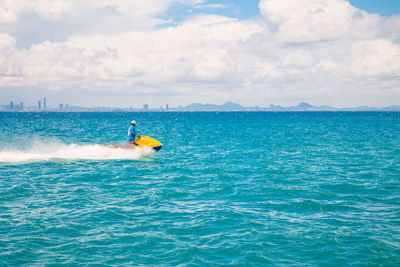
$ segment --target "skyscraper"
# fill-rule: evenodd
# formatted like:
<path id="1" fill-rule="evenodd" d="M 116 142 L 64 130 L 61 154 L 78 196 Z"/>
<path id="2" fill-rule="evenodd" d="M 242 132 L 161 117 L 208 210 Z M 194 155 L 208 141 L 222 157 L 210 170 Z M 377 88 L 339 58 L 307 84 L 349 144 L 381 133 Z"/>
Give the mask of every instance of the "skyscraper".
<path id="1" fill-rule="evenodd" d="M 149 105 L 148 104 L 144 104 L 143 106 L 143 110 L 146 111 L 150 110 L 149 109 Z"/>
<path id="2" fill-rule="evenodd" d="M 169 109 L 169 106 L 167 102 L 166 106 L 166 110 L 168 113 Z"/>
<path id="3" fill-rule="evenodd" d="M 46 97 L 44 97 L 43 100 L 43 110 L 46 111 Z"/>
<path id="4" fill-rule="evenodd" d="M 39 99 L 38 104 L 38 111 L 42 110 L 41 109 L 41 101 Z"/>
<path id="5" fill-rule="evenodd" d="M 63 112 L 63 104 L 59 104 L 59 112 Z"/>
<path id="6" fill-rule="evenodd" d="M 9 106 L 10 111 L 13 111 L 14 107 L 14 105 L 13 101 L 10 101 L 10 108 Z"/>
<path id="7" fill-rule="evenodd" d="M 20 111 L 23 111 L 24 107 L 23 102 L 20 102 Z"/>

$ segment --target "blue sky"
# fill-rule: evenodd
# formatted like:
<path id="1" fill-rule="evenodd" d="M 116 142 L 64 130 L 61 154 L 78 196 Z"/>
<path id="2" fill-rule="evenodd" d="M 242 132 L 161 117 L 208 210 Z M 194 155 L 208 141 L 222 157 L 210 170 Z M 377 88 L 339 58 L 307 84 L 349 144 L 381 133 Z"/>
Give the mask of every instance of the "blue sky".
<path id="1" fill-rule="evenodd" d="M 245 19 L 261 15 L 258 6 L 259 0 L 243 0 L 219 1 L 213 0 L 215 1 L 206 1 L 203 5 L 210 5 L 217 4 L 227 6 L 224 8 L 218 8 L 212 9 L 207 7 L 194 9 L 190 6 L 178 4 L 171 7 L 169 10 L 168 14 L 173 16 L 175 21 L 181 21 L 194 14 L 209 13 L 210 11 L 215 14 L 243 19 Z M 349 1 L 353 6 L 371 13 L 377 13 L 383 16 L 388 16 L 400 14 L 400 0 L 351 0 Z"/>
<path id="2" fill-rule="evenodd" d="M 384 16 L 389 16 L 393 15 L 400 14 L 400 1 L 398 0 L 351 0 L 350 3 L 354 6 L 358 8 L 366 11 L 370 13 L 377 13 Z"/>
<path id="3" fill-rule="evenodd" d="M 258 7 L 259 0 L 248 0 L 244 1 L 238 0 L 233 0 L 231 1 L 206 1 L 202 3 L 197 7 L 193 8 L 193 6 L 181 4 L 177 4 L 170 7 L 168 11 L 168 16 L 172 16 L 175 22 L 179 22 L 197 14 L 206 14 L 210 13 L 241 19 L 247 19 L 255 16 L 259 16 L 260 14 Z M 216 8 L 212 8 L 212 5 L 222 5 Z M 207 5 L 211 5 L 208 8 Z"/>
<path id="4" fill-rule="evenodd" d="M 316 105 L 329 105 L 343 107 L 364 105 L 377 106 L 398 105 L 400 101 L 400 0 L 350 0 L 302 0 L 133 0 L 16 0 L 0 2 L 0 98 L 4 104 L 11 100 L 33 106 L 42 96 L 47 96 L 49 105 L 56 106 L 60 103 L 91 106 L 128 106 L 141 107 L 145 102 L 152 106 L 160 106 L 168 103 L 172 106 L 185 105 L 195 102 L 221 104 L 229 100 L 246 106 L 291 105 L 306 102 Z"/>

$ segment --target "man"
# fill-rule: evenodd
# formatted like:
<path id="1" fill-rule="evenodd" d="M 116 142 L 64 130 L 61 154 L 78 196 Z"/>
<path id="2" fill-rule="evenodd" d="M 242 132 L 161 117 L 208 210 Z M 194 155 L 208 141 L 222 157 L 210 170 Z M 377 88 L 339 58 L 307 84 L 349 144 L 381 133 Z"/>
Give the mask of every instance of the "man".
<path id="1" fill-rule="evenodd" d="M 131 125 L 128 130 L 129 143 L 130 143 L 133 148 L 136 144 L 135 142 L 135 138 L 137 135 L 138 139 L 142 137 L 141 136 L 137 134 L 136 133 L 135 127 L 136 125 L 136 121 L 133 120 L 131 123 Z"/>

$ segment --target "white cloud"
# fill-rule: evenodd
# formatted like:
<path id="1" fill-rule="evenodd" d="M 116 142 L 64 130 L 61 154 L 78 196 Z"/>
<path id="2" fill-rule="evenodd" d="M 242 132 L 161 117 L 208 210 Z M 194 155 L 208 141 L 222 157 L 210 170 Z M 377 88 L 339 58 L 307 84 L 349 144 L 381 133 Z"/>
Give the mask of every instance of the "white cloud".
<path id="1" fill-rule="evenodd" d="M 0 22 L 4 22 L 8 23 L 15 22 L 21 14 L 28 13 L 36 13 L 42 16 L 47 19 L 53 20 L 59 18 L 63 14 L 68 11 L 71 5 L 70 5 L 69 1 L 61 0 L 32 0 L 28 1 L 20 0 L 4 0 L 0 2 L 0 18 Z"/>
<path id="2" fill-rule="evenodd" d="M 400 46 L 394 44 L 388 40 L 364 40 L 355 43 L 352 48 L 352 62 L 351 69 L 356 75 L 361 76 L 392 76 L 400 78 Z"/>
<path id="3" fill-rule="evenodd" d="M 14 50 L 16 41 L 13 37 L 6 33 L 0 33 L 0 50 L 3 52 L 0 54 L 4 55 L 5 51 L 12 50 Z"/>
<path id="4" fill-rule="evenodd" d="M 59 43 L 46 42 L 33 46 L 26 50 L 20 50 L 8 56 L 7 61 L 20 66 L 23 75 L 15 78 L 21 84 L 29 85 L 33 81 L 46 83 L 64 79 L 69 85 L 72 81 L 80 85 L 82 81 L 89 82 L 91 87 L 95 88 L 94 84 L 100 81 L 108 81 L 112 82 L 122 80 L 132 83 L 136 82 L 154 84 L 158 82 L 171 82 L 190 79 L 197 80 L 203 80 L 216 78 L 235 68 L 228 52 L 239 41 L 245 41 L 254 34 L 262 30 L 258 25 L 247 25 L 235 20 L 214 16 L 200 16 L 179 27 L 148 31 L 137 31 L 115 36 L 103 35 L 74 37 Z M 126 82 L 121 84 L 115 83 L 114 87 L 126 86 Z"/>
<path id="5" fill-rule="evenodd" d="M 241 20 L 215 15 L 204 15 L 192 17 L 176 26 L 159 27 L 164 21 L 157 16 L 164 13 L 172 3 L 184 3 L 196 6 L 204 1 L 163 0 L 135 1 L 88 0 L 81 3 L 75 0 L 54 2 L 36 0 L 37 7 L 11 8 L 11 2 L 4 2 L 0 7 L 0 13 L 9 14 L 3 22 L 11 23 L 14 15 L 24 22 L 23 13 L 33 11 L 50 20 L 57 17 L 73 24 L 84 14 L 87 19 L 86 23 L 71 33 L 63 41 L 43 41 L 23 49 L 18 49 L 18 39 L 10 33 L 0 34 L 0 88 L 37 86 L 62 90 L 69 88 L 83 88 L 94 91 L 110 91 L 136 94 L 145 91 L 149 94 L 166 96 L 174 94 L 174 99 L 188 101 L 221 102 L 230 99 L 245 104 L 293 104 L 300 101 L 318 101 L 322 104 L 341 105 L 362 104 L 359 95 L 371 96 L 370 101 L 385 97 L 382 102 L 390 104 L 400 100 L 400 43 L 400 16 L 385 18 L 356 9 L 345 0 L 309 0 L 305 1 L 289 0 L 261 0 L 259 6 L 264 18 Z M 41 11 L 44 7 L 49 7 L 48 13 Z M 344 101 L 337 104 L 331 101 Z M 57 6 L 56 2 L 64 3 Z"/>
<path id="6" fill-rule="evenodd" d="M 331 0 L 327 1 L 319 0 L 309 0 L 305 1 L 291 0 L 261 0 L 259 6 L 261 12 L 265 18 L 277 28 L 277 37 L 284 41 L 291 42 L 308 42 L 328 40 L 333 40 L 345 38 L 366 38 L 374 35 L 378 29 L 376 27 L 380 19 L 379 15 L 371 15 L 352 6 L 347 1 L 341 0 Z"/>
<path id="7" fill-rule="evenodd" d="M 14 12 L 8 8 L 4 6 L 0 5 L 0 23 L 9 23 L 13 22 L 17 20 L 17 16 L 15 12 Z"/>
<path id="8" fill-rule="evenodd" d="M 316 61 L 314 57 L 311 52 L 311 51 L 303 49 L 298 49 L 291 52 L 286 55 L 285 56 L 281 64 L 282 67 L 295 68 L 299 68 L 301 69 L 308 68 L 312 67 L 315 63 Z"/>
<path id="9" fill-rule="evenodd" d="M 2 76 L 6 76 L 13 75 L 18 73 L 18 69 L 20 65 L 18 62 L 9 62 L 8 60 L 9 58 L 14 56 L 17 51 L 16 46 L 16 40 L 12 37 L 6 33 L 0 33 L 0 77 Z M 1 87 L 1 83 L 0 81 L 0 85 Z"/>
<path id="10" fill-rule="evenodd" d="M 0 3 L 0 23 L 9 22 L 14 22 L 27 13 L 33 13 L 43 17 L 46 19 L 51 20 L 59 19 L 63 15 L 67 15 L 71 18 L 75 14 L 79 16 L 84 15 L 93 16 L 93 13 L 97 13 L 103 15 L 112 15 L 125 17 L 129 17 L 129 16 L 135 20 L 140 17 L 142 19 L 165 13 L 166 9 L 173 3 L 177 3 L 189 5 L 197 5 L 204 2 L 201 0 L 122 0 L 115 1 L 115 0 L 46 0 L 2 0 Z M 85 19 L 83 16 L 81 19 Z"/>

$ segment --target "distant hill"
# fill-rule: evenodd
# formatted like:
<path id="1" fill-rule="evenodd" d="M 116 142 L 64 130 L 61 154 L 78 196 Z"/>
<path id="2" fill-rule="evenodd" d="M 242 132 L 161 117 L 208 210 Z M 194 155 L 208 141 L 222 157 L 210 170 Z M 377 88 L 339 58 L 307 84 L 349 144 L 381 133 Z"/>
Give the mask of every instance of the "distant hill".
<path id="1" fill-rule="evenodd" d="M 340 109 L 328 106 L 314 106 L 310 104 L 303 102 L 295 106 L 284 107 L 272 105 L 268 108 L 267 107 L 267 111 L 335 111 Z"/>
<path id="2" fill-rule="evenodd" d="M 302 102 L 295 106 L 283 107 L 281 106 L 271 105 L 268 107 L 245 107 L 239 104 L 228 101 L 222 105 L 212 104 L 207 104 L 195 103 L 182 107 L 177 108 L 173 110 L 180 111 L 400 111 L 400 106 L 390 106 L 381 108 L 375 107 L 362 106 L 354 108 L 337 108 L 329 106 L 316 106 L 303 102 Z"/>
<path id="3" fill-rule="evenodd" d="M 208 104 L 194 103 L 186 106 L 170 107 L 169 111 L 187 111 L 191 112 L 200 111 L 217 111 L 221 112 L 226 111 L 262 111 L 285 112 L 289 111 L 293 112 L 316 111 L 391 111 L 400 112 L 400 105 L 395 105 L 384 107 L 375 107 L 363 106 L 352 108 L 337 108 L 329 106 L 315 106 L 308 103 L 302 102 L 295 106 L 284 107 L 276 105 L 271 105 L 267 107 L 262 107 L 256 106 L 250 107 L 246 107 L 236 103 L 229 101 L 221 105 L 206 103 Z M 149 110 L 145 110 L 142 108 L 136 108 L 128 107 L 130 108 L 110 107 L 92 107 L 70 106 L 68 108 L 61 111 L 66 112 L 148 112 L 146 111 L 155 112 L 164 112 L 168 110 L 161 108 L 150 108 Z M 48 108 L 48 112 L 59 112 L 59 109 L 55 108 Z M 2 109 L 1 111 L 9 112 L 10 111 Z M 32 107 L 26 110 L 35 109 Z"/>
<path id="4" fill-rule="evenodd" d="M 381 108 L 382 111 L 400 111 L 400 106 L 389 106 L 387 107 Z"/>
<path id="5" fill-rule="evenodd" d="M 185 111 L 244 111 L 247 109 L 246 108 L 238 104 L 228 101 L 222 105 L 210 104 L 206 104 L 194 103 L 189 105 L 182 108 L 181 109 Z"/>

